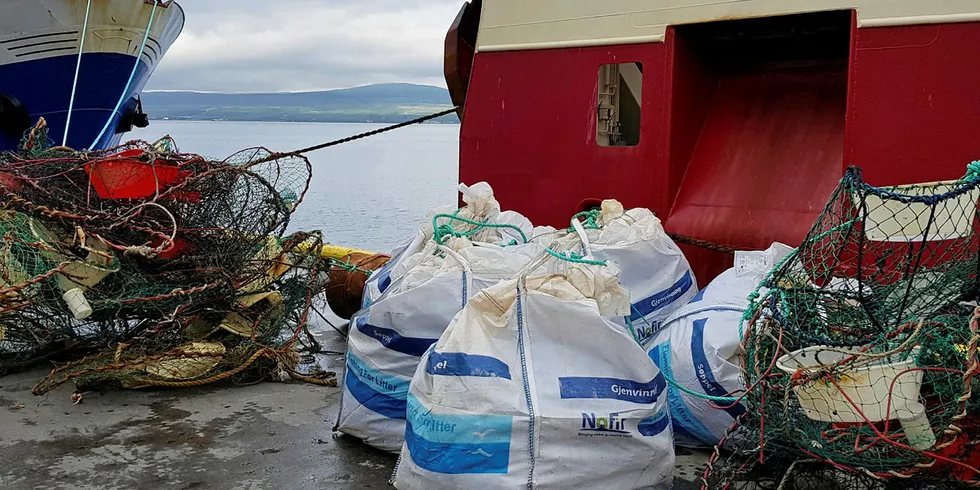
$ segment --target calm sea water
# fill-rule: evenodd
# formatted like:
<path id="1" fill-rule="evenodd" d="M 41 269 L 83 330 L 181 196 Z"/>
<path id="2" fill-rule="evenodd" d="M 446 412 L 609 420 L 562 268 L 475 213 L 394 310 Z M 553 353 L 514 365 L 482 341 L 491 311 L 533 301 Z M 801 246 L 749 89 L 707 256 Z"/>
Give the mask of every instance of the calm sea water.
<path id="1" fill-rule="evenodd" d="M 456 202 L 456 184 L 458 180 L 458 125 L 429 124 L 412 126 L 308 154 L 313 166 L 313 178 L 310 191 L 291 221 L 290 230 L 322 230 L 328 242 L 376 251 L 387 252 L 414 232 L 431 208 Z M 153 121 L 150 126 L 130 133 L 130 139 L 155 140 L 168 134 L 174 138 L 181 150 L 221 159 L 245 148 L 263 146 L 273 151 L 289 151 L 383 127 L 369 124 Z"/>

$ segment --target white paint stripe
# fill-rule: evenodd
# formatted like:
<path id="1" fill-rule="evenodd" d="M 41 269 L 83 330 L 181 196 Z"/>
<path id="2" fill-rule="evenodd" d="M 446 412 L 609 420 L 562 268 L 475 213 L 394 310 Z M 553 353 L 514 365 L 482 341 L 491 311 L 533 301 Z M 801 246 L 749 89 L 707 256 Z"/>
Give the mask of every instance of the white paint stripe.
<path id="1" fill-rule="evenodd" d="M 661 34 L 657 35 L 653 35 L 599 39 L 583 39 L 560 41 L 522 43 L 518 44 L 502 44 L 479 47 L 477 52 L 512 51 L 519 50 L 544 49 L 572 48 L 583 47 L 651 43 L 660 43 L 664 42 L 665 35 Z"/>
<path id="2" fill-rule="evenodd" d="M 949 14 L 918 16 L 894 17 L 888 18 L 858 19 L 858 27 L 864 28 L 883 27 L 911 25 L 938 24 L 976 22 L 980 21 L 980 13 L 963 13 L 959 14 Z"/>

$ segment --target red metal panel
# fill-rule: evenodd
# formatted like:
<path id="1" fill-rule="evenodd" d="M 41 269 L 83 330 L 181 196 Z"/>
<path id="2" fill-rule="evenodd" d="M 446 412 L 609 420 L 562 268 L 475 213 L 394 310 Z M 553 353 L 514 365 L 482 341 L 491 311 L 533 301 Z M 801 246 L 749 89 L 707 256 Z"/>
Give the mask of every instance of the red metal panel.
<path id="1" fill-rule="evenodd" d="M 980 23 L 965 23 L 922 26 L 912 26 L 860 29 L 856 31 L 855 50 L 850 79 L 846 148 L 846 163 L 862 167 L 866 180 L 875 185 L 890 185 L 953 179 L 963 175 L 968 162 L 980 158 L 980 101 L 977 85 L 980 80 Z"/>
<path id="2" fill-rule="evenodd" d="M 842 175 L 846 90 L 846 66 L 819 67 L 781 68 L 755 71 L 723 77 L 667 222 L 669 231 L 743 249 L 764 249 L 775 241 L 797 245 L 806 234 Z M 712 264 L 711 270 L 702 273 L 709 278 L 729 264 Z"/>
<path id="3" fill-rule="evenodd" d="M 706 117 L 713 101 L 718 84 L 718 76 L 695 51 L 689 40 L 678 35 L 672 26 L 667 32 L 666 43 L 670 57 L 668 78 L 671 82 L 670 88 L 667 118 L 669 125 L 670 196 L 675 196 L 702 131 Z"/>
<path id="4" fill-rule="evenodd" d="M 582 199 L 615 197 L 628 206 L 648 206 L 665 219 L 669 231 L 742 248 L 766 248 L 773 240 L 795 245 L 802 239 L 841 176 L 846 163 L 860 165 L 871 184 L 884 185 L 956 178 L 961 175 L 967 162 L 980 156 L 980 98 L 973 95 L 980 72 L 980 57 L 973 56 L 980 43 L 980 23 L 865 29 L 855 30 L 850 66 L 759 69 L 718 79 L 670 29 L 665 44 L 651 44 L 476 54 L 461 134 L 460 177 L 463 182 L 489 181 L 504 207 L 519 210 L 539 224 L 564 225 Z M 595 141 L 596 74 L 601 63 L 642 62 L 644 69 L 641 140 L 637 147 L 599 147 Z M 702 284 L 729 265 L 730 256 L 684 246 Z"/>
<path id="5" fill-rule="evenodd" d="M 478 53 L 475 58 L 460 138 L 460 180 L 469 183 L 484 180 L 490 183 L 503 207 L 525 213 L 537 224 L 566 225 L 579 202 L 587 198 L 617 198 L 629 207 L 642 206 L 652 208 L 658 215 L 665 216 L 670 204 L 664 125 L 665 51 L 663 43 L 530 51 Z M 604 63 L 642 62 L 643 66 L 643 92 L 640 143 L 633 147 L 599 147 L 596 142 L 596 116 L 598 68 Z"/>

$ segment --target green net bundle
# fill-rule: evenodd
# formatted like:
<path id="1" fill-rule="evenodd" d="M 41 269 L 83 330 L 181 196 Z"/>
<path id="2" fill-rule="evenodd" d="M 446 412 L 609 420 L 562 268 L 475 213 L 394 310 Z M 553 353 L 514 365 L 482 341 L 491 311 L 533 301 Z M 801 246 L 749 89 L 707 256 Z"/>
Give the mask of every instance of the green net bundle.
<path id="1" fill-rule="evenodd" d="M 827 473 L 837 488 L 927 488 L 920 480 L 947 481 L 953 486 L 980 481 L 980 453 L 970 441 L 980 435 L 977 426 L 978 337 L 975 310 L 978 297 L 978 249 L 977 203 L 980 198 L 980 165 L 972 164 L 966 177 L 954 182 L 877 188 L 863 181 L 860 169 L 850 168 L 801 246 L 771 273 L 754 296 L 743 325 L 743 373 L 747 391 L 739 396 L 748 409 L 729 441 L 736 453 L 710 465 L 706 485 L 712 489 L 769 484 L 775 488 L 808 488 L 791 482 Z"/>
<path id="2" fill-rule="evenodd" d="M 321 300 L 328 265 L 319 252 L 323 241 L 317 233 L 284 234 L 291 215 L 309 188 L 311 165 L 304 157 L 277 155 L 261 148 L 242 151 L 220 162 L 180 152 L 169 137 L 155 143 L 135 142 L 105 151 L 81 152 L 62 147 L 49 147 L 42 124 L 28 135 L 21 152 L 0 155 L 0 374 L 30 367 L 44 361 L 67 362 L 34 389 L 39 395 L 71 379 L 84 386 L 106 383 L 128 387 L 155 386 L 186 386 L 224 379 L 252 379 L 292 373 L 300 377 L 293 347 L 309 336 L 306 327 L 314 303 Z"/>

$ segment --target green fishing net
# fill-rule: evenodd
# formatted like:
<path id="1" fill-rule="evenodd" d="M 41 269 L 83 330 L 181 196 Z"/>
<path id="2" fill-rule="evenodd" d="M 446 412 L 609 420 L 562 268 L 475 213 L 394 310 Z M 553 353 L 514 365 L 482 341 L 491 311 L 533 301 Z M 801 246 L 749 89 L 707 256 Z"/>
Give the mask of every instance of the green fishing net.
<path id="1" fill-rule="evenodd" d="M 158 386 L 189 386 L 224 379 L 247 380 L 291 375 L 316 380 L 318 373 L 300 374 L 295 347 L 312 338 L 307 328 L 311 310 L 321 306 L 329 263 L 320 253 L 323 240 L 318 233 L 285 234 L 291 214 L 302 201 L 311 181 L 311 163 L 301 156 L 276 155 L 263 148 L 248 149 L 221 161 L 181 152 L 169 137 L 152 144 L 138 141 L 108 150 L 85 152 L 50 146 L 42 124 L 26 135 L 22 151 L 0 155 L 0 375 L 51 361 L 64 363 L 34 389 L 38 395 L 70 380 L 83 387 L 107 384 L 129 387 Z"/>
<path id="2" fill-rule="evenodd" d="M 978 348 L 976 304 L 979 295 L 977 202 L 980 198 L 980 166 L 972 164 L 967 175 L 958 181 L 893 187 L 874 187 L 865 182 L 859 169 L 850 168 L 800 247 L 769 275 L 754 296 L 742 326 L 745 393 L 739 394 L 748 411 L 728 442 L 736 452 L 711 464 L 706 485 L 714 489 L 766 482 L 774 488 L 805 488 L 782 478 L 789 473 L 816 478 L 819 472 L 837 475 L 833 488 L 914 488 L 923 488 L 918 479 L 949 480 L 951 485 L 980 480 L 980 454 L 969 441 L 976 437 Z"/>

